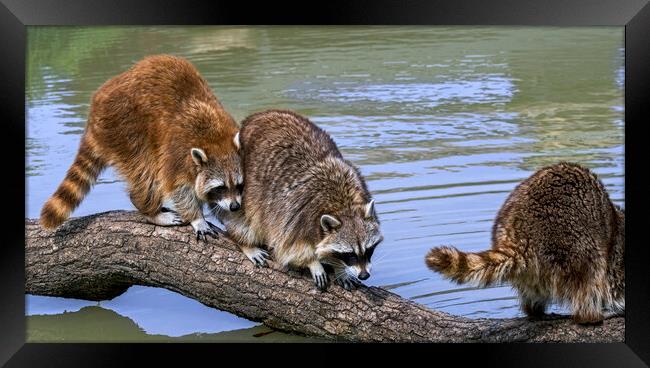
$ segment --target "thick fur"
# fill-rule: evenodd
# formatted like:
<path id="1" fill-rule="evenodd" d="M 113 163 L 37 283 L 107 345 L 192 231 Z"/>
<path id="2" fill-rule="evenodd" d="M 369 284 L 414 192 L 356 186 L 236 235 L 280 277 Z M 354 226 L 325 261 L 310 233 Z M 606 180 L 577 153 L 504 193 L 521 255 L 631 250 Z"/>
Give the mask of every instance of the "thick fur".
<path id="1" fill-rule="evenodd" d="M 241 184 L 241 168 L 235 136 L 239 129 L 232 117 L 227 113 L 193 65 L 181 58 L 161 55 L 147 57 L 134 65 L 131 69 L 107 81 L 93 95 L 88 119 L 77 156 L 58 189 L 42 208 L 40 221 L 45 228 L 54 228 L 61 224 L 80 203 L 102 170 L 111 164 L 127 182 L 130 198 L 137 209 L 155 223 L 170 225 L 193 222 L 206 231 L 201 206 L 210 200 L 211 183 L 224 182 L 225 187 L 219 197 L 240 195 L 237 184 Z M 201 149 L 208 160 L 196 162 L 190 153 L 193 147 Z"/>
<path id="2" fill-rule="evenodd" d="M 548 303 L 557 302 L 569 305 L 573 313 L 574 320 L 579 323 L 597 323 L 604 318 L 603 307 L 618 313 L 624 311 L 624 233 L 625 221 L 624 212 L 612 203 L 602 183 L 590 170 L 575 164 L 560 163 L 540 170 L 517 186 L 500 210 L 493 225 L 492 238 L 492 249 L 477 253 L 464 253 L 452 247 L 433 248 L 425 257 L 428 267 L 459 283 L 471 282 L 482 286 L 509 281 L 518 292 L 523 311 L 531 316 L 543 314 Z"/>
<path id="3" fill-rule="evenodd" d="M 323 287 L 323 280 L 316 280 L 323 273 L 321 263 L 333 265 L 337 273 L 337 281 L 346 282 L 359 276 L 368 277 L 371 251 L 381 239 L 378 221 L 365 182 L 356 167 L 344 159 L 332 139 L 322 130 L 305 118 L 290 111 L 270 110 L 249 116 L 243 121 L 240 134 L 241 138 L 245 185 L 241 212 L 227 214 L 225 221 L 227 232 L 244 247 L 244 252 L 257 263 L 250 255 L 257 252 L 250 249 L 266 244 L 270 248 L 276 261 L 285 266 L 306 267 L 311 270 L 319 287 Z M 354 257 L 345 261 L 336 255 L 341 252 L 354 253 Z"/>

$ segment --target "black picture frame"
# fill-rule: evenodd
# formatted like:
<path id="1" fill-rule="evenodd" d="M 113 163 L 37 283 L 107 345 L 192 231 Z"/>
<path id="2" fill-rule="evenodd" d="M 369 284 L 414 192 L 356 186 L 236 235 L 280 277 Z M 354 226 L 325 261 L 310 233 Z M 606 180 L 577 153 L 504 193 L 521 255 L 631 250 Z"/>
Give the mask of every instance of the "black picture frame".
<path id="1" fill-rule="evenodd" d="M 6 212 L 0 249 L 0 362 L 8 367 L 26 366 L 120 366 L 133 362 L 132 354 L 140 354 L 151 362 L 160 358 L 168 363 L 177 360 L 189 365 L 193 360 L 207 358 L 210 364 L 225 363 L 226 354 L 255 363 L 264 363 L 276 356 L 285 357 L 281 363 L 287 364 L 285 355 L 275 349 L 287 349 L 287 355 L 300 351 L 312 359 L 322 356 L 333 364 L 352 364 L 349 359 L 378 360 L 400 348 L 409 359 L 416 353 L 426 360 L 420 364 L 453 364 L 458 361 L 501 366 L 590 366 L 644 367 L 650 363 L 650 273 L 647 266 L 648 250 L 640 231 L 647 205 L 643 177 L 647 146 L 643 144 L 643 124 L 650 114 L 650 6 L 647 0 L 558 0 L 548 1 L 522 0 L 338 1 L 292 4 L 238 2 L 234 1 L 78 0 L 71 1 L 33 0 L 0 0 L 0 110 L 7 140 L 0 144 L 4 161 L 3 201 Z M 625 343 L 607 344 L 445 344 L 383 345 L 378 350 L 376 345 L 342 344 L 333 352 L 319 344 L 308 346 L 263 346 L 274 351 L 251 356 L 249 347 L 208 344 L 41 344 L 25 343 L 24 288 L 24 257 L 25 161 L 19 153 L 25 152 L 25 82 L 26 26 L 33 25 L 128 25 L 260 24 L 517 25 L 554 26 L 625 26 L 625 204 L 627 214 Z"/>

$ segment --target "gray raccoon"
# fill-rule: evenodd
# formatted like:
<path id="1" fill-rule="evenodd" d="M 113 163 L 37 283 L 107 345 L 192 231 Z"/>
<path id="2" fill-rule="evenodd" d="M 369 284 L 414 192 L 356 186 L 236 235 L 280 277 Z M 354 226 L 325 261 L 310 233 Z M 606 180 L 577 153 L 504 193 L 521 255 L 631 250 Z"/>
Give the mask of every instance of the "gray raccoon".
<path id="1" fill-rule="evenodd" d="M 333 267 L 336 283 L 349 290 L 370 276 L 371 257 L 377 245 L 383 240 L 373 200 L 358 169 L 344 159 L 329 135 L 305 118 L 291 111 L 270 110 L 251 115 L 243 121 L 240 136 L 245 185 L 243 189 L 241 211 L 229 212 L 216 209 L 216 215 L 224 222 L 228 234 L 239 243 L 243 251 L 252 262 L 259 266 L 265 266 L 268 253 L 258 247 L 266 243 L 278 264 L 309 269 L 317 287 L 323 290 L 327 288 L 328 278 L 323 264 Z"/>
<path id="2" fill-rule="evenodd" d="M 544 315 L 548 302 L 557 302 L 570 305 L 576 323 L 598 323 L 604 319 L 603 308 L 609 309 L 614 313 L 623 313 L 625 306 L 624 241 L 625 220 L 624 211 L 612 203 L 602 183 L 586 168 L 570 163 L 561 163 L 539 170 L 516 187 L 498 213 L 492 231 L 492 250 L 475 253 L 464 253 L 452 247 L 439 247 L 431 249 L 425 260 L 428 267 L 459 283 L 471 282 L 483 286 L 508 280 L 518 292 L 522 309 L 529 316 Z"/>

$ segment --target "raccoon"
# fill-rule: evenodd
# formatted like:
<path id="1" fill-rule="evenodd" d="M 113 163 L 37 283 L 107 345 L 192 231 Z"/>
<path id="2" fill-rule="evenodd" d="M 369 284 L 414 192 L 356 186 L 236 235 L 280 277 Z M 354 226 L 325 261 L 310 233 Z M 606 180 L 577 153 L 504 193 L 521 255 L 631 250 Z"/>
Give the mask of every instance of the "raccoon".
<path id="1" fill-rule="evenodd" d="M 602 183 L 590 170 L 576 164 L 563 162 L 541 169 L 518 185 L 510 195 L 498 213 L 492 229 L 492 249 L 476 253 L 464 253 L 452 247 L 432 248 L 425 258 L 428 267 L 459 283 L 471 282 L 482 286 L 509 281 L 518 292 L 522 309 L 530 317 L 543 315 L 549 302 L 558 302 L 569 306 L 575 322 L 583 324 L 598 323 L 605 318 L 604 308 L 612 314 L 624 313 L 625 295 L 624 256 L 625 220 L 624 211 L 612 203 Z"/>
<path id="2" fill-rule="evenodd" d="M 87 122 L 76 157 L 59 187 L 42 209 L 40 220 L 43 227 L 52 229 L 63 223 L 80 203 L 105 167 L 111 164 L 125 178 L 132 203 L 152 223 L 164 226 L 180 225 L 190 223 L 199 239 L 207 240 L 207 234 L 215 238 L 220 229 L 203 218 L 203 205 L 218 206 L 224 210 L 233 211 L 239 210 L 243 183 L 239 153 L 239 129 L 233 118 L 226 112 L 196 68 L 184 59 L 166 55 L 157 55 L 144 58 L 125 72 L 105 82 L 93 95 Z"/>
<path id="3" fill-rule="evenodd" d="M 317 287 L 326 290 L 329 282 L 324 266 L 332 268 L 335 282 L 350 291 L 370 276 L 372 254 L 383 239 L 380 229 L 374 202 L 358 169 L 343 158 L 336 145 L 329 135 L 307 119 L 291 111 L 269 110 L 251 115 L 244 120 L 240 132 L 245 184 L 241 211 L 223 215 L 219 209 L 216 215 L 223 219 L 228 234 L 241 245 L 243 251 L 254 264 L 265 267 L 268 253 L 259 247 L 266 244 L 280 265 L 309 269 Z"/>

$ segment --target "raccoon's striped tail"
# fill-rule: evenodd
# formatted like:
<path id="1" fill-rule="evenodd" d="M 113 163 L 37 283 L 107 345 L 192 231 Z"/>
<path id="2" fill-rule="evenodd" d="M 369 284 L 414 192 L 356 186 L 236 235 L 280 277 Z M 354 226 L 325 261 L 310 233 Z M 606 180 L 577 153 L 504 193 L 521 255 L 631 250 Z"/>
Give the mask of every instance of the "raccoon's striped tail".
<path id="1" fill-rule="evenodd" d="M 56 191 L 47 201 L 41 210 L 40 221 L 41 225 L 45 228 L 51 229 L 55 228 L 61 224 L 69 217 L 71 213 L 81 202 L 90 189 L 105 166 L 105 164 L 92 149 L 87 137 L 84 135 L 74 162 L 68 170 L 66 175 Z"/>
<path id="2" fill-rule="evenodd" d="M 484 251 L 476 253 L 467 253 L 460 251 L 453 247 L 444 246 L 431 249 L 425 258 L 426 265 L 432 270 L 441 273 L 446 277 L 458 283 L 471 283 L 480 286 L 485 286 L 506 281 L 511 274 L 517 271 L 521 264 L 518 256 L 514 250 L 506 247 Z"/>

